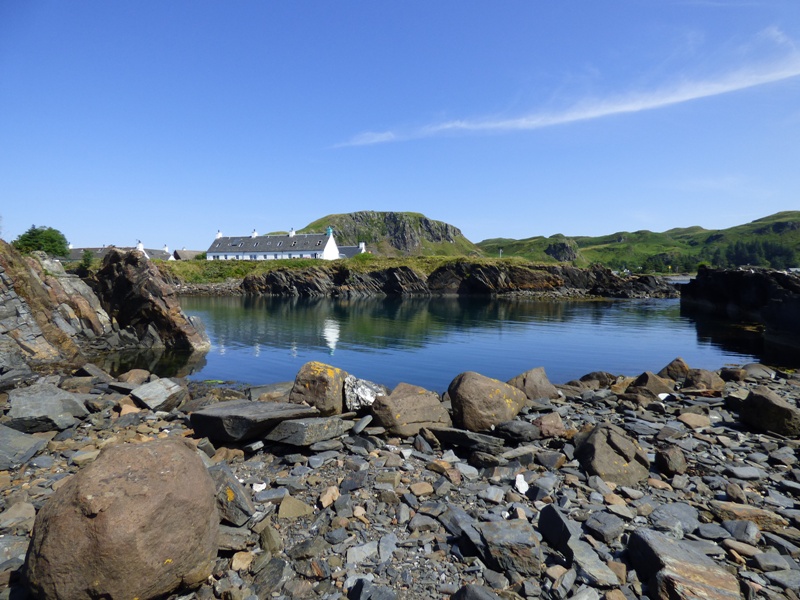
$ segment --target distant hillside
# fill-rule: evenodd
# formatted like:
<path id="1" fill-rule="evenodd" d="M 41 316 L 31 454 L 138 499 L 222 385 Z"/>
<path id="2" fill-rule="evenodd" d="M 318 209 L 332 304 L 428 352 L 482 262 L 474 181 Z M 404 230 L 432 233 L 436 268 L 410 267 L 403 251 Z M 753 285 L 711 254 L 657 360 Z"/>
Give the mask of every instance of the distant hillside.
<path id="1" fill-rule="evenodd" d="M 620 232 L 598 237 L 567 237 L 561 234 L 548 237 L 535 237 L 521 240 L 503 239 L 488 239 L 477 244 L 487 255 L 498 256 L 501 248 L 504 256 L 520 256 L 536 262 L 570 262 L 578 266 L 600 263 L 612 268 L 661 272 L 693 271 L 700 262 L 721 267 L 747 264 L 783 268 L 800 266 L 800 211 L 785 211 L 745 224 L 722 230 L 707 230 L 697 226 L 673 229 L 662 233 L 648 231 Z"/>
<path id="2" fill-rule="evenodd" d="M 356 245 L 360 242 L 366 242 L 368 249 L 374 253 L 386 256 L 413 255 L 436 255 L 451 256 L 477 254 L 483 254 L 474 244 L 465 238 L 459 229 L 447 223 L 429 219 L 420 213 L 362 211 L 351 213 L 329 215 L 318 220 L 301 229 L 299 233 L 324 231 L 328 226 L 333 227 L 338 245 Z"/>

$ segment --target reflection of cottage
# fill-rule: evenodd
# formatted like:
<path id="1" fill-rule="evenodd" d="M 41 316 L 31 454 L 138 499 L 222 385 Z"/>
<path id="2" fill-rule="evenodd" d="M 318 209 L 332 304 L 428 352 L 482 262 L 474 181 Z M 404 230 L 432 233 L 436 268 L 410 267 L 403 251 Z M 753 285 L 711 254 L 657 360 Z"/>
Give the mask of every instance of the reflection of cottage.
<path id="1" fill-rule="evenodd" d="M 331 260 L 348 257 L 349 253 L 355 254 L 364 251 L 363 243 L 360 247 L 338 247 L 334 238 L 333 231 L 330 226 L 325 234 L 298 234 L 292 230 L 287 234 L 258 236 L 255 229 L 249 237 L 224 237 L 218 232 L 217 237 L 207 251 L 207 260 L 274 260 L 296 258 L 305 258 Z"/>

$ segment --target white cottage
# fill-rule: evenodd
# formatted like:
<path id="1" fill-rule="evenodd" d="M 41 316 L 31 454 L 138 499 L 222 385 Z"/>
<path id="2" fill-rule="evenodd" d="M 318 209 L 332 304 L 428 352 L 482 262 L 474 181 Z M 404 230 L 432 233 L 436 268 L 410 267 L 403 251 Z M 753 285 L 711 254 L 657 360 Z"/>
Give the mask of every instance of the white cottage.
<path id="1" fill-rule="evenodd" d="M 340 252 L 333 235 L 333 230 L 329 227 L 326 234 L 296 234 L 293 229 L 287 234 L 275 235 L 258 235 L 255 229 L 249 237 L 225 237 L 218 231 L 216 238 L 207 251 L 207 260 L 274 260 L 296 258 L 307 258 L 329 260 L 335 260 L 341 257 Z"/>

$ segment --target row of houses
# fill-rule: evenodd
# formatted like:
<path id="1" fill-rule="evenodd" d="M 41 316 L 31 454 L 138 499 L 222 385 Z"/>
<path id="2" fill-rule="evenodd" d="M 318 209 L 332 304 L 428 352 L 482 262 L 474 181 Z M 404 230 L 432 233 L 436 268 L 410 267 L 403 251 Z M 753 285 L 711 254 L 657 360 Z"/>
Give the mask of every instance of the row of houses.
<path id="1" fill-rule="evenodd" d="M 348 258 L 367 251 L 363 242 L 356 246 L 339 246 L 336 242 L 332 228 L 329 227 L 325 234 L 298 234 L 292 229 L 288 234 L 268 235 L 258 235 L 255 230 L 248 236 L 226 237 L 218 231 L 215 239 L 206 252 L 206 260 L 276 260 L 296 258 L 306 258 L 328 260 Z M 141 241 L 134 247 L 117 247 L 112 245 L 99 247 L 77 248 L 70 247 L 68 261 L 81 261 L 88 250 L 94 258 L 101 259 L 113 248 L 123 251 L 138 250 L 150 259 L 170 261 L 194 259 L 202 251 L 181 249 L 171 252 L 166 244 L 162 249 L 145 248 Z"/>
<path id="2" fill-rule="evenodd" d="M 335 240 L 333 230 L 330 226 L 325 234 L 298 234 L 292 229 L 288 234 L 270 235 L 258 235 L 255 230 L 247 237 L 223 237 L 220 231 L 206 253 L 207 260 L 275 260 L 297 258 L 332 260 L 351 257 L 367 251 L 364 243 L 354 246 L 338 246 Z"/>

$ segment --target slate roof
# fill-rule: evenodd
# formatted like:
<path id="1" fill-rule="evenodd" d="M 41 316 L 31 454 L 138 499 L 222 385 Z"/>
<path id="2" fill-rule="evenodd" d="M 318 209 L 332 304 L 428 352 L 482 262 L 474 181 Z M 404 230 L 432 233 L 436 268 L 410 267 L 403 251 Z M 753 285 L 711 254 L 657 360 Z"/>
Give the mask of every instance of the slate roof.
<path id="1" fill-rule="evenodd" d="M 344 256 L 346 258 L 351 258 L 361 253 L 361 248 L 358 246 L 338 246 L 339 254 Z"/>
<path id="2" fill-rule="evenodd" d="M 206 252 L 215 253 L 282 252 L 295 252 L 308 251 L 323 252 L 328 238 L 328 234 L 296 234 L 292 236 L 285 234 L 280 235 L 265 235 L 253 237 L 249 236 L 231 237 L 222 237 L 214 240 Z"/>
<path id="3" fill-rule="evenodd" d="M 117 247 L 110 245 L 111 246 L 80 248 L 71 248 L 66 261 L 82 261 L 84 252 L 88 250 L 92 252 L 95 258 L 99 259 L 103 259 L 108 252 L 115 249 L 125 252 L 138 249 L 135 247 Z M 173 255 L 171 253 L 165 252 L 161 249 L 145 249 L 145 252 L 150 259 L 167 260 Z"/>
<path id="4" fill-rule="evenodd" d="M 201 254 L 201 251 L 193 250 L 185 250 L 175 250 L 173 253 L 174 258 L 177 260 L 190 260 L 194 259 L 197 255 Z"/>

